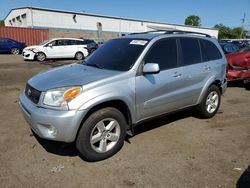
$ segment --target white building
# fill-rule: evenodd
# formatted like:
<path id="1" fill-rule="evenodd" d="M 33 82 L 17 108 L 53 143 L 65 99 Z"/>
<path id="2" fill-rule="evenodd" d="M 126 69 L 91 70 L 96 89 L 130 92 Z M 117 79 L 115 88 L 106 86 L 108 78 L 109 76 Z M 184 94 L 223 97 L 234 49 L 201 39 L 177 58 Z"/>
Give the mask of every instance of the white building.
<path id="1" fill-rule="evenodd" d="M 177 30 L 192 31 L 196 32 L 205 33 L 217 38 L 218 36 L 218 30 L 210 28 L 194 27 L 183 25 L 171 24 L 159 22 L 117 17 L 93 14 L 78 12 L 58 10 L 52 9 L 33 7 L 23 7 L 12 9 L 8 14 L 5 19 L 5 26 L 21 27 L 42 28 L 57 29 L 78 30 L 91 32 L 92 31 L 96 32 L 97 30 L 101 28 L 103 32 L 114 32 L 120 34 L 124 34 L 134 32 L 142 32 L 154 30 Z"/>

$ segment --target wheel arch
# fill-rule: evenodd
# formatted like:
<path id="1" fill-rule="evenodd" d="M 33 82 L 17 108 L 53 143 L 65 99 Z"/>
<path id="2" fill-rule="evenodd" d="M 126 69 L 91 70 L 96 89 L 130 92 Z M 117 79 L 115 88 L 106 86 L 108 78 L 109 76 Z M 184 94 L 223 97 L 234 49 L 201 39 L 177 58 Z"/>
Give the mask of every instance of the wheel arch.
<path id="1" fill-rule="evenodd" d="M 39 53 L 43 53 L 47 59 L 47 54 L 43 51 L 39 51 L 35 53 L 35 58 L 38 54 Z"/>
<path id="2" fill-rule="evenodd" d="M 200 104 L 203 98 L 206 93 L 206 92 L 211 85 L 216 85 L 219 89 L 222 95 L 222 82 L 218 79 L 217 79 L 214 77 L 212 78 L 206 82 L 206 83 L 202 89 L 201 93 L 198 100 L 197 104 Z"/>
<path id="3" fill-rule="evenodd" d="M 81 121 L 80 126 L 78 128 L 77 133 L 75 139 L 76 140 L 78 136 L 80 130 L 86 120 L 92 113 L 96 111 L 107 107 L 111 107 L 115 108 L 121 112 L 124 116 L 127 124 L 127 130 L 131 130 L 132 126 L 132 118 L 131 113 L 127 104 L 123 101 L 119 99 L 115 99 L 117 100 L 112 100 L 106 101 L 91 107 L 84 116 L 82 120 Z"/>
<path id="4" fill-rule="evenodd" d="M 85 57 L 85 56 L 83 52 L 79 50 L 77 52 L 76 50 L 75 56 L 74 56 L 75 58 L 77 53 L 81 53 L 83 56 L 84 59 Z"/>

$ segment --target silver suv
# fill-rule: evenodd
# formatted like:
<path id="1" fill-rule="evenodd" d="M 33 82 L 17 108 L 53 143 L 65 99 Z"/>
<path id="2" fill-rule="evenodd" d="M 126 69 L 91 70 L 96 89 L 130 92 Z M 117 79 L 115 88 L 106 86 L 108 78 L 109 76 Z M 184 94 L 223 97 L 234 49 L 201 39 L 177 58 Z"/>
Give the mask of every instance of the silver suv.
<path id="1" fill-rule="evenodd" d="M 19 104 L 25 118 L 30 125 L 32 130 L 40 137 L 46 139 L 67 142 L 75 142 L 77 149 L 84 158 L 89 161 L 96 161 L 106 159 L 119 151 L 122 146 L 127 132 L 132 132 L 134 126 L 145 120 L 189 107 L 195 107 L 202 118 L 210 118 L 215 115 L 220 105 L 221 94 L 225 91 L 227 85 L 226 76 L 226 60 L 222 50 L 215 39 L 198 33 L 175 31 L 157 31 L 130 35 L 121 38 L 110 40 L 80 64 L 73 64 L 53 69 L 35 76 L 28 81 L 25 91 L 20 96 Z"/>

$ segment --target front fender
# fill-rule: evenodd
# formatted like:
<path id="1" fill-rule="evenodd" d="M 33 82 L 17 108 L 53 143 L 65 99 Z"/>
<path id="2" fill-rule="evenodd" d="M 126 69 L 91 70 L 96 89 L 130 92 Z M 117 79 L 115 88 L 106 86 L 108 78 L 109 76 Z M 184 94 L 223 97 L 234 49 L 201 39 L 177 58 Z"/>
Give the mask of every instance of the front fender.
<path id="1" fill-rule="evenodd" d="M 136 121 L 135 120 L 135 107 L 133 97 L 129 98 L 124 96 L 119 96 L 118 93 L 106 93 L 101 95 L 100 95 L 93 98 L 84 103 L 78 110 L 81 110 L 88 111 L 94 107 L 102 104 L 108 102 L 112 101 L 119 100 L 125 103 L 128 108 L 128 109 L 130 113 L 132 122 Z"/>

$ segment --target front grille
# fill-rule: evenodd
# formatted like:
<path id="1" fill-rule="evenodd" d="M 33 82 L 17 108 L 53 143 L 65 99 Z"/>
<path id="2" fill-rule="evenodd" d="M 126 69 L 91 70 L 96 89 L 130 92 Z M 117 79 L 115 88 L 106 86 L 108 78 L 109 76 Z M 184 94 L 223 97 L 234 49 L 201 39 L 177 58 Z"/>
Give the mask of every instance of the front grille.
<path id="1" fill-rule="evenodd" d="M 39 90 L 37 90 L 28 84 L 27 84 L 25 89 L 25 93 L 28 98 L 34 103 L 37 104 L 39 101 L 41 93 Z"/>

